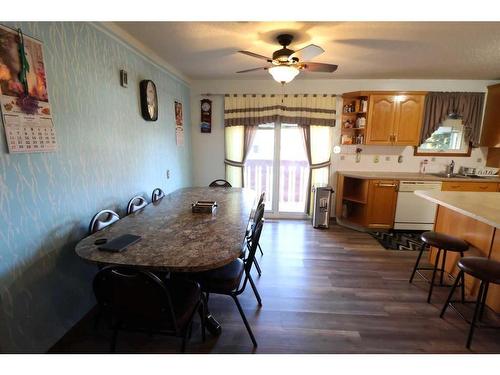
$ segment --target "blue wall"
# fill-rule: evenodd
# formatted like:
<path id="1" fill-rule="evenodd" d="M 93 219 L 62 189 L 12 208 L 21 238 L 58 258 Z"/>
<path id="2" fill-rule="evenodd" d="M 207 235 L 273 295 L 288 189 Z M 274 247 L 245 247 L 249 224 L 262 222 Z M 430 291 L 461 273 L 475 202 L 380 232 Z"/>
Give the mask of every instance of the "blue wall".
<path id="1" fill-rule="evenodd" d="M 170 191 L 192 184 L 191 156 L 189 87 L 184 83 L 113 37 L 88 23 L 5 23 L 12 27 L 21 27 L 24 33 L 43 41 L 49 92 L 59 151 L 45 154 L 8 154 L 2 123 L 0 138 L 0 352 L 42 352 L 47 350 L 95 304 L 90 282 L 97 269 L 85 263 L 74 254 L 74 246 L 85 235 L 89 220 L 99 209 L 110 208 L 123 214 L 127 202 L 133 195 L 142 194 L 149 198 L 154 186 Z M 146 122 L 141 118 L 138 86 L 141 79 L 151 79 L 156 83 L 159 100 L 159 118 L 157 122 Z M 180 100 L 184 105 L 185 146 L 176 146 L 175 139 L 174 100 Z M 122 88 L 119 83 L 119 71 L 123 67 L 129 74 L 129 88 Z M 166 179 L 166 169 L 170 169 L 170 180 Z"/>

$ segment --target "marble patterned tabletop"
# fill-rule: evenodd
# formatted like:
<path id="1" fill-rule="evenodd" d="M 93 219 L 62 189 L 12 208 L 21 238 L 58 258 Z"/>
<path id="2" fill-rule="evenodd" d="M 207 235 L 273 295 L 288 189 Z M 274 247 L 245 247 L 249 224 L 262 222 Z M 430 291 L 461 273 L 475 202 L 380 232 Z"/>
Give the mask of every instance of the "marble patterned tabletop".
<path id="1" fill-rule="evenodd" d="M 75 248 L 77 254 L 86 261 L 102 265 L 126 265 L 150 269 L 177 272 L 197 272 L 217 268 L 229 263 L 239 257 L 251 212 L 255 202 L 255 192 L 249 189 L 235 188 L 183 188 L 165 196 L 161 201 L 149 204 L 144 209 L 123 218 L 114 224 L 80 241 Z M 110 240 L 123 234 L 132 234 L 142 236 L 141 240 L 120 253 L 100 251 L 94 243 L 97 239 L 104 238 Z M 191 213 L 191 203 L 199 200 L 215 200 L 218 206 L 212 214 L 200 213 Z"/>

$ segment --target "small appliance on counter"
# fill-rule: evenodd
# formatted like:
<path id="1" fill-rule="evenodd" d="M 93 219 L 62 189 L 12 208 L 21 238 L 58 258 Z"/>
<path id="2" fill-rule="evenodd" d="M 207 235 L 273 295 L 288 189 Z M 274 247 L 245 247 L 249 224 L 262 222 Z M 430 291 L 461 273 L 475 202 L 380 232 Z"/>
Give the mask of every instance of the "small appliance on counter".
<path id="1" fill-rule="evenodd" d="M 331 187 L 327 185 L 318 185 L 313 187 L 313 203 L 312 220 L 312 224 L 314 228 L 328 228 L 329 224 L 330 214 L 330 207 L 331 195 L 333 191 Z"/>
<path id="2" fill-rule="evenodd" d="M 459 171 L 459 174 L 466 176 L 477 177 L 498 177 L 498 174 L 499 168 L 487 167 L 481 168 L 465 167 L 461 167 Z"/>

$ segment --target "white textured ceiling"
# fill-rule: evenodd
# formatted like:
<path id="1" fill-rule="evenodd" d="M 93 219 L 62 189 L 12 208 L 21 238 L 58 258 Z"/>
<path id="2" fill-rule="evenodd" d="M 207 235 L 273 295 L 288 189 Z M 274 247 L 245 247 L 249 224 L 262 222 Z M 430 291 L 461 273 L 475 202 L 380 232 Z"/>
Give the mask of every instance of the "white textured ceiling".
<path id="1" fill-rule="evenodd" d="M 312 43 L 321 46 L 326 52 L 312 61 L 338 64 L 339 68 L 334 74 L 301 72 L 300 78 L 338 78 L 361 79 L 375 78 L 438 79 L 500 79 L 500 22 L 481 23 L 475 22 L 273 22 L 118 22 L 117 25 L 152 50 L 159 56 L 185 75 L 193 79 L 253 79 L 269 76 L 265 71 L 237 75 L 235 71 L 267 65 L 264 61 L 237 53 L 241 49 L 268 56 L 280 47 L 275 40 L 276 35 L 285 32 L 295 34 L 295 40 L 289 48 L 296 50 Z"/>

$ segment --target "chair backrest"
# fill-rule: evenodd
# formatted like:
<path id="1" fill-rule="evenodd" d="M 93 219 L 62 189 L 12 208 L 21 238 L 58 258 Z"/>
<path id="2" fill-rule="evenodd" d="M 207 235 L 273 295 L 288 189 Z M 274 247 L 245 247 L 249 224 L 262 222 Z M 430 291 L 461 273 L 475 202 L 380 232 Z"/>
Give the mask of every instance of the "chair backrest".
<path id="1" fill-rule="evenodd" d="M 127 215 L 128 215 L 137 211 L 143 208 L 147 205 L 147 203 L 146 199 L 141 196 L 134 196 L 129 202 L 127 206 Z"/>
<path id="2" fill-rule="evenodd" d="M 89 233 L 92 234 L 103 229 L 108 226 L 119 220 L 120 218 L 118 214 L 111 210 L 103 210 L 94 215 L 89 225 Z"/>
<path id="3" fill-rule="evenodd" d="M 265 191 L 263 191 L 260 196 L 257 206 L 257 207 L 261 205 L 264 202 L 265 198 Z"/>
<path id="4" fill-rule="evenodd" d="M 224 188 L 232 187 L 232 185 L 227 181 L 223 179 L 219 179 L 212 181 L 209 186 L 210 187 L 226 187 Z"/>
<path id="5" fill-rule="evenodd" d="M 260 220 L 261 221 L 256 222 L 253 229 L 252 234 L 250 245 L 249 253 L 245 263 L 245 270 L 248 274 L 250 272 L 255 256 L 256 251 L 258 246 L 264 221 Z"/>
<path id="6" fill-rule="evenodd" d="M 155 275 L 149 272 L 120 266 L 108 266 L 98 272 L 93 281 L 93 288 L 95 296 L 103 314 L 114 321 L 136 328 L 151 328 L 161 326 L 163 330 L 178 332 L 177 325 L 170 295 L 164 283 Z"/>
<path id="7" fill-rule="evenodd" d="M 165 195 L 162 189 L 158 188 L 155 188 L 152 193 L 151 201 L 154 202 L 156 202 L 163 198 Z"/>
<path id="8" fill-rule="evenodd" d="M 264 214 L 265 209 L 265 205 L 264 203 L 260 203 L 255 212 L 253 220 L 254 222 L 253 226 L 254 225 L 259 222 L 262 221 Z"/>

